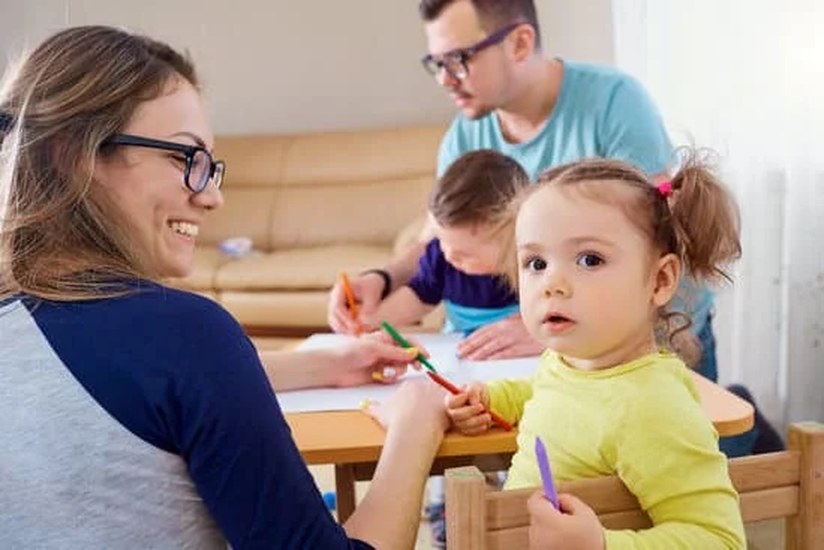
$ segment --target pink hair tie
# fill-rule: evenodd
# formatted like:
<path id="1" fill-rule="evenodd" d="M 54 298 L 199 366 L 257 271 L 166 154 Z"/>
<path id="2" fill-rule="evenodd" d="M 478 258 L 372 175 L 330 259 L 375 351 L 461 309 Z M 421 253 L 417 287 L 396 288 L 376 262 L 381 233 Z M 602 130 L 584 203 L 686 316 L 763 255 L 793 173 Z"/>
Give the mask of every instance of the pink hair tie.
<path id="1" fill-rule="evenodd" d="M 669 198 L 672 194 L 673 189 L 671 180 L 666 180 L 661 182 L 657 186 L 657 190 L 660 195 L 664 198 Z"/>

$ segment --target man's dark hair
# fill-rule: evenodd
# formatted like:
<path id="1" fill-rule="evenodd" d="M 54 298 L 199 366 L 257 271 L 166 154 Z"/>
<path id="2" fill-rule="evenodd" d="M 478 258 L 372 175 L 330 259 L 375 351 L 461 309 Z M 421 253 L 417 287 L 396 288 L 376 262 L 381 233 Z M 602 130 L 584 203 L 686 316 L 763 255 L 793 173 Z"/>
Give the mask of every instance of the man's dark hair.
<path id="1" fill-rule="evenodd" d="M 521 22 L 526 23 L 534 28 L 536 49 L 541 47 L 541 35 L 534 0 L 470 0 L 478 15 L 482 26 L 489 34 L 511 24 Z M 425 23 L 437 19 L 444 9 L 457 0 L 419 0 L 419 12 Z"/>

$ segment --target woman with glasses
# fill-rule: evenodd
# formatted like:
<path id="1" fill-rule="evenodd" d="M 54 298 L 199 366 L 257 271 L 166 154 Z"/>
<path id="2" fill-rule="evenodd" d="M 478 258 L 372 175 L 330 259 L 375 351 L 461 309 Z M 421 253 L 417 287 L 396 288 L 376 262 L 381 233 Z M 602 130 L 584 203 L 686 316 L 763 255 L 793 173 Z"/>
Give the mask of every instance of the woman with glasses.
<path id="1" fill-rule="evenodd" d="M 333 521 L 292 439 L 271 387 L 354 384 L 369 379 L 371 370 L 388 364 L 404 368 L 411 356 L 380 337 L 368 337 L 346 349 L 277 355 L 268 366 L 269 380 L 251 343 L 228 313 L 210 300 L 163 286 L 159 280 L 189 274 L 198 232 L 210 212 L 223 204 L 220 188 L 226 167 L 211 154 L 213 139 L 190 61 L 162 43 L 107 27 L 75 27 L 56 33 L 34 50 L 0 87 L 0 472 L 0 548 L 223 548 L 410 548 L 417 530 L 425 477 L 447 424 L 441 390 L 432 384 L 405 384 L 376 416 L 388 427 L 386 442 L 370 491 L 343 527 Z"/>

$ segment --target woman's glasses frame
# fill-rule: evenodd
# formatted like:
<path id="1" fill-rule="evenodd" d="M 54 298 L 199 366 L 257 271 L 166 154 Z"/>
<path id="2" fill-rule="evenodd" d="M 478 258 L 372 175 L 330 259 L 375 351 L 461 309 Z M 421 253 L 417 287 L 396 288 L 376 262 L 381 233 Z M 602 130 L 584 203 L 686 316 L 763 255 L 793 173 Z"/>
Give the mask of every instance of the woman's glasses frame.
<path id="1" fill-rule="evenodd" d="M 185 159 L 184 183 L 189 190 L 195 194 L 202 192 L 211 180 L 215 185 L 219 189 L 223 183 L 226 167 L 225 162 L 221 160 L 215 161 L 209 151 L 201 146 L 189 145 L 128 134 L 115 134 L 104 141 L 102 146 L 133 146 L 157 149 L 182 153 Z M 205 155 L 208 167 L 199 181 L 193 183 L 190 179 L 196 155 Z"/>

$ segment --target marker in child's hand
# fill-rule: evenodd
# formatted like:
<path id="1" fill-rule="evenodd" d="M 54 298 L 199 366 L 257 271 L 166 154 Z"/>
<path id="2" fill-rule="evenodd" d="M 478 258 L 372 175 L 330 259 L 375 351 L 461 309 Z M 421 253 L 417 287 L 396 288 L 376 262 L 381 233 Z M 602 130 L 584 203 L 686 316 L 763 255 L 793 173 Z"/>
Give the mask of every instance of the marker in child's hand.
<path id="1" fill-rule="evenodd" d="M 444 388 L 453 395 L 457 395 L 461 393 L 460 389 L 438 373 L 430 372 L 425 373 L 435 382 Z M 507 431 L 511 431 L 514 427 L 510 423 L 491 409 L 483 411 L 489 414 L 492 422 Z"/>
<path id="2" fill-rule="evenodd" d="M 546 449 L 540 437 L 536 437 L 535 444 L 535 452 L 539 469 L 541 476 L 545 496 L 553 505 L 558 510 L 560 510 L 556 491 L 547 454 Z"/>

